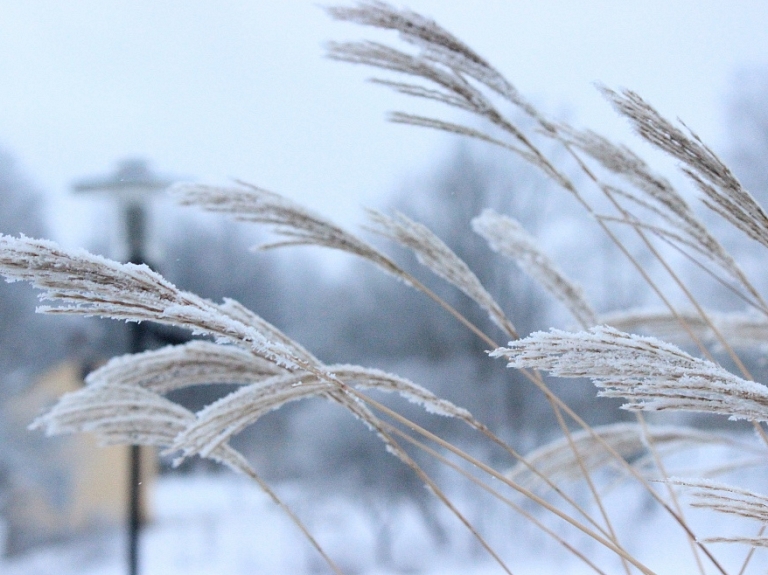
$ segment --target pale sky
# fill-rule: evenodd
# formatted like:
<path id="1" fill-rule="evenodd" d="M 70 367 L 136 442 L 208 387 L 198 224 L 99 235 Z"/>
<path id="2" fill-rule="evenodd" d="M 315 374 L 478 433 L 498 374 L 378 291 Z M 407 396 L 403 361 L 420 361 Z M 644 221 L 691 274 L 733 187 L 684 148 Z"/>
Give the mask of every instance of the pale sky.
<path id="1" fill-rule="evenodd" d="M 347 24 L 332 23 L 314 1 L 90 0 L 3 0 L 0 30 L 0 146 L 14 156 L 25 173 L 54 198 L 53 208 L 61 217 L 54 233 L 65 242 L 81 242 L 97 218 L 86 200 L 72 200 L 69 188 L 73 180 L 110 172 L 118 159 L 133 156 L 149 158 L 157 170 L 214 184 L 243 179 L 306 202 L 315 209 L 344 221 L 356 220 L 361 206 L 375 205 L 410 178 L 426 172 L 457 141 L 453 137 L 386 123 L 385 112 L 395 109 L 420 110 L 411 101 L 365 82 L 371 71 L 323 59 L 323 41 L 363 38 L 369 31 Z M 484 2 L 414 0 L 406 5 L 434 17 L 497 66 L 529 98 L 551 115 L 566 113 L 573 122 L 617 134 L 623 125 L 593 89 L 593 82 L 635 89 L 665 114 L 683 119 L 717 149 L 724 144 L 725 101 L 736 69 L 768 65 L 768 3 L 764 0 L 648 0 L 628 2 L 617 0 L 488 0 Z"/>

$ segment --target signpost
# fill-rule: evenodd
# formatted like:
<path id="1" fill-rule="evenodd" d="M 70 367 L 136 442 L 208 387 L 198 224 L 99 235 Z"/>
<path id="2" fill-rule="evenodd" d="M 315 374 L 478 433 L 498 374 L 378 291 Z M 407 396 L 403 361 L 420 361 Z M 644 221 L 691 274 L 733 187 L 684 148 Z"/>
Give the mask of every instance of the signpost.
<path id="1" fill-rule="evenodd" d="M 143 160 L 132 159 L 120 162 L 115 174 L 81 180 L 73 186 L 74 191 L 80 193 L 105 193 L 119 200 L 122 209 L 128 249 L 128 261 L 138 264 L 145 263 L 146 223 L 146 215 L 144 204 L 148 196 L 169 186 L 174 181 L 151 172 Z M 138 544 L 141 525 L 141 501 L 140 497 L 141 467 L 141 457 L 140 445 L 131 445 L 130 450 L 128 508 L 128 575 L 138 575 Z M 137 353 L 145 350 L 146 327 L 143 323 L 133 322 L 129 324 L 130 338 L 129 349 L 130 353 Z"/>

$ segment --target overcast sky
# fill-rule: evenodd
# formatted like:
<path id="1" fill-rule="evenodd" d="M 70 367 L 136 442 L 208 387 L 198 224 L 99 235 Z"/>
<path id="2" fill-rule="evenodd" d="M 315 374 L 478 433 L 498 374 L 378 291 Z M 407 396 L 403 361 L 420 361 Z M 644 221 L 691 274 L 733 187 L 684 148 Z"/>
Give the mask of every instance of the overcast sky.
<path id="1" fill-rule="evenodd" d="M 56 199 L 54 210 L 67 216 L 55 229 L 63 241 L 78 241 L 93 222 L 85 200 L 68 200 L 72 180 L 109 172 L 118 158 L 144 156 L 160 171 L 209 182 L 243 179 L 308 202 L 316 209 L 345 221 L 355 218 L 360 206 L 375 204 L 411 177 L 424 172 L 456 142 L 452 137 L 385 123 L 386 111 L 412 107 L 408 101 L 364 81 L 369 71 L 323 59 L 323 41 L 362 38 L 366 31 L 347 24 L 332 23 L 313 0 L 252 1 L 152 0 L 3 0 L 0 25 L 0 147 L 11 153 L 29 176 Z M 593 89 L 593 82 L 635 89 L 667 115 L 680 117 L 716 147 L 724 145 L 724 105 L 736 70 L 768 65 L 768 3 L 764 0 L 648 0 L 628 2 L 616 0 L 488 0 L 481 2 L 414 0 L 407 5 L 434 17 L 494 63 L 527 96 L 551 114 L 567 113 L 576 124 L 598 127 L 613 134 L 621 125 Z"/>

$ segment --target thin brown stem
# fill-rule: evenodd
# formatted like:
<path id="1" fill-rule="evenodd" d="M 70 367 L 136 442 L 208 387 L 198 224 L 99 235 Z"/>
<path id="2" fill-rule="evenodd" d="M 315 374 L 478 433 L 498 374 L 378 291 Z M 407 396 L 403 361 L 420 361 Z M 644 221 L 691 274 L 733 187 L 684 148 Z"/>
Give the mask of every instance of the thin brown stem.
<path id="1" fill-rule="evenodd" d="M 585 465 L 582 457 L 562 416 L 561 410 L 556 405 L 552 404 L 552 407 L 559 424 L 577 461 L 586 482 L 602 516 L 609 533 L 610 538 L 618 547 L 619 543 L 611 521 L 606 511 L 601 498 L 592 480 L 591 474 Z M 622 564 L 628 575 L 630 575 L 630 567 L 626 560 L 622 557 Z"/>
<path id="2" fill-rule="evenodd" d="M 625 558 L 636 567 L 647 575 L 652 575 L 652 571 L 624 550 L 616 545 L 611 541 L 599 535 L 532 492 L 518 484 L 510 480 L 501 473 L 465 452 L 449 442 L 432 433 L 377 401 L 341 383 L 349 392 L 367 403 L 368 405 L 394 419 L 405 426 L 434 442 L 514 489 L 537 504 L 551 512 L 620 556 Z M 613 451 L 614 455 L 619 458 L 617 453 Z"/>
<path id="3" fill-rule="evenodd" d="M 467 424 L 474 429 L 480 432 L 494 443 L 500 447 L 532 473 L 538 477 L 551 489 L 566 502 L 570 505 L 587 521 L 605 536 L 610 537 L 609 532 L 592 517 L 571 497 L 566 493 L 549 477 L 529 462 L 527 458 L 519 453 L 493 433 L 484 425 L 473 419 L 463 419 Z M 550 402 L 554 410 L 558 408 Z"/>
<path id="4" fill-rule="evenodd" d="M 272 500 L 291 520 L 299 529 L 310 543 L 318 552 L 336 575 L 344 575 L 342 571 L 328 555 L 301 520 L 292 510 L 251 467 L 245 466 L 239 469 L 257 483 L 260 487 Z"/>
<path id="5" fill-rule="evenodd" d="M 470 532 L 480 544 L 508 575 L 513 575 L 507 566 L 504 561 L 472 524 L 458 509 L 436 483 L 397 443 L 385 428 L 385 422 L 376 419 L 375 425 L 376 431 L 382 435 L 390 446 L 394 449 L 398 458 L 414 471 L 417 475 L 428 487 L 432 492 Z"/>
<path id="6" fill-rule="evenodd" d="M 642 485 L 651 496 L 678 524 L 691 538 L 695 539 L 695 535 L 685 521 L 675 513 L 650 485 L 647 480 L 634 469 L 619 453 L 588 425 L 585 421 L 554 393 L 549 389 L 540 377 L 535 377 L 526 370 L 519 370 L 548 397 L 552 399 L 573 421 L 588 433 L 632 476 Z M 705 554 L 722 575 L 728 574 L 702 542 L 697 541 L 697 545 Z"/>
<path id="7" fill-rule="evenodd" d="M 739 571 L 738 575 L 744 575 L 745 572 L 757 548 L 753 546 L 748 553 Z M 758 532 L 757 537 L 761 537 L 765 532 L 768 526 L 762 525 Z"/>
<path id="8" fill-rule="evenodd" d="M 655 464 L 664 480 L 670 478 L 662 459 L 659 455 L 651 435 L 648 430 L 646 420 L 642 413 L 637 412 L 636 418 L 643 431 L 644 438 Z M 694 540 L 689 535 L 687 539 L 698 568 L 701 575 L 706 575 L 706 572 Z M 684 520 L 684 514 L 674 489 L 671 485 L 667 483 L 667 487 L 670 498 L 675 509 L 679 516 Z"/>
<path id="9" fill-rule="evenodd" d="M 602 575 L 607 575 L 582 553 L 546 526 L 533 515 L 476 477 L 449 460 L 438 452 L 392 425 L 384 423 L 388 430 L 412 444 L 461 475 L 485 491 L 505 504 L 531 522 L 598 573 Z"/>

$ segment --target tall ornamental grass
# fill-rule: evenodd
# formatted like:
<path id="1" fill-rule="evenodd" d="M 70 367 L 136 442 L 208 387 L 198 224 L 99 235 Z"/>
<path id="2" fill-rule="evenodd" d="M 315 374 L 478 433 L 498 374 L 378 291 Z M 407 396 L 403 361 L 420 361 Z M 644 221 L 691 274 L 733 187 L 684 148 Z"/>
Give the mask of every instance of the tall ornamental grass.
<path id="1" fill-rule="evenodd" d="M 630 148 L 591 130 L 580 129 L 548 117 L 524 97 L 492 64 L 433 20 L 374 0 L 348 7 L 327 8 L 332 18 L 395 33 L 396 42 L 361 41 L 328 44 L 328 57 L 385 72 L 373 82 L 409 96 L 430 100 L 460 111 L 465 121 L 395 111 L 391 121 L 454 133 L 502 149 L 535 167 L 576 203 L 616 247 L 660 304 L 655 310 L 627 309 L 600 315 L 578 283 L 569 278 L 518 220 L 489 209 L 477 214 L 466 234 L 480 234 L 500 266 L 516 265 L 571 314 L 573 329 L 520 333 L 515 325 L 515 310 L 503 310 L 466 263 L 426 226 L 399 213 L 369 212 L 365 232 L 412 251 L 423 267 L 472 299 L 490 317 L 495 332 L 480 329 L 384 251 L 357 234 L 281 196 L 246 183 L 224 186 L 177 183 L 169 192 L 180 203 L 267 228 L 276 238 L 261 249 L 309 245 L 340 251 L 362 259 L 434 301 L 485 343 L 489 362 L 502 361 L 528 379 L 547 400 L 562 433 L 556 440 L 527 454 L 519 453 L 463 408 L 400 376 L 357 365 L 327 365 L 276 327 L 233 300 L 213 302 L 181 290 L 144 265 L 122 264 L 83 251 L 63 249 L 49 240 L 0 236 L 0 271 L 8 281 L 26 281 L 41 291 L 39 312 L 106 317 L 135 322 L 150 321 L 185 328 L 202 338 L 179 345 L 115 358 L 89 375 L 83 389 L 66 395 L 31 425 L 52 434 L 90 432 L 106 443 L 154 445 L 180 460 L 195 455 L 212 459 L 252 478 L 293 520 L 335 573 L 342 572 L 320 542 L 241 454 L 230 446 L 230 439 L 264 415 L 291 402 L 320 397 L 343 408 L 381 440 L 382 450 L 400 459 L 472 535 L 503 573 L 515 571 L 504 549 L 496 548 L 411 453 L 421 451 L 492 496 L 497 504 L 520 513 L 587 568 L 596 572 L 655 573 L 640 554 L 631 552 L 613 526 L 620 511 L 606 503 L 605 468 L 636 485 L 689 541 L 683 549 L 699 572 L 736 575 L 749 570 L 755 548 L 768 546 L 768 497 L 713 478 L 717 470 L 688 477 L 670 477 L 665 458 L 686 449 L 720 445 L 764 464 L 768 455 L 768 387 L 753 380 L 742 355 L 763 351 L 768 333 L 768 303 L 715 233 L 714 217 L 701 218 L 678 187 Z M 642 139 L 674 159 L 706 209 L 750 239 L 753 250 L 768 249 L 768 215 L 719 157 L 684 123 L 668 121 L 635 92 L 599 87 L 604 97 Z M 371 390 L 400 395 L 431 413 L 458 420 L 505 453 L 503 462 L 466 451 L 370 395 Z M 636 420 L 592 427 L 548 386 L 549 377 L 591 379 L 599 396 L 621 398 Z M 715 431 L 645 420 L 646 412 L 704 412 L 750 423 L 755 431 L 751 444 L 722 427 Z M 168 399 L 168 393 L 189 385 L 239 383 L 240 388 L 194 413 Z M 689 521 L 691 506 L 745 519 L 741 533 L 701 537 L 702 525 Z M 741 310 L 729 313 L 704 306 L 701 296 L 714 287 L 725 291 Z M 743 546 L 743 562 L 726 568 L 716 553 L 723 545 Z M 578 479 L 590 497 L 574 497 L 563 485 Z M 683 271 L 681 263 L 697 271 L 697 276 Z M 637 256 L 638 241 L 646 255 Z"/>

